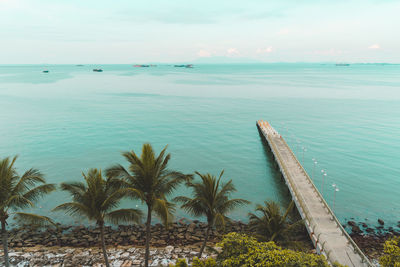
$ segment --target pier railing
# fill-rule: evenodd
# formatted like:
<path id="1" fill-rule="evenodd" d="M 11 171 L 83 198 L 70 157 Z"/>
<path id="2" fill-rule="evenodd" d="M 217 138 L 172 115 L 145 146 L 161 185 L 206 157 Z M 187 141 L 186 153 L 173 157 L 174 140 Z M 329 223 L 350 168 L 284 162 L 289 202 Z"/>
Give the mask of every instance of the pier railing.
<path id="1" fill-rule="evenodd" d="M 262 127 L 257 124 L 260 128 L 267 140 L 272 149 L 273 154 L 276 158 L 283 175 L 287 182 L 288 187 L 299 206 L 300 206 L 301 210 L 298 210 L 301 212 L 309 225 L 309 229 L 314 233 L 317 228 L 317 224 L 313 218 L 310 214 L 310 211 L 305 203 L 304 197 L 303 196 L 296 187 L 290 174 L 285 165 L 279 153 L 275 153 L 275 151 L 279 151 L 274 143 L 269 139 L 269 135 L 263 131 Z M 324 206 L 327 212 L 331 216 L 331 220 L 334 221 L 341 232 L 343 236 L 344 235 L 356 254 L 360 256 L 362 262 L 369 266 L 373 267 L 374 266 L 357 245 L 352 239 L 334 214 L 325 200 L 311 179 L 308 174 L 300 163 L 295 155 L 286 142 L 282 137 L 281 139 L 295 160 L 297 164 L 306 177 L 309 183 L 317 194 L 320 201 Z M 331 254 L 335 252 L 324 242 L 319 244 L 322 248 L 321 252 L 327 257 L 328 261 L 333 263 L 333 260 L 331 258 Z M 317 236 L 317 240 L 319 240 L 322 232 Z"/>

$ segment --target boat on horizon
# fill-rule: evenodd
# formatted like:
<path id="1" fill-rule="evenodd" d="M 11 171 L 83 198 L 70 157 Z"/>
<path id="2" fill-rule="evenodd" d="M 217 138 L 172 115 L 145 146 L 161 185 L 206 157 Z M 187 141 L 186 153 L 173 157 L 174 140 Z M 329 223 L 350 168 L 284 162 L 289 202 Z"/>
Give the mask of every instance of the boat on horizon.
<path id="1" fill-rule="evenodd" d="M 101 69 L 93 69 L 93 72 L 103 72 L 103 70 Z"/>
<path id="2" fill-rule="evenodd" d="M 136 67 L 150 67 L 150 65 L 144 64 L 137 64 L 132 66 Z"/>
<path id="3" fill-rule="evenodd" d="M 179 65 L 174 65 L 174 67 L 182 67 L 189 68 L 193 68 L 193 64 L 177 64 Z"/>

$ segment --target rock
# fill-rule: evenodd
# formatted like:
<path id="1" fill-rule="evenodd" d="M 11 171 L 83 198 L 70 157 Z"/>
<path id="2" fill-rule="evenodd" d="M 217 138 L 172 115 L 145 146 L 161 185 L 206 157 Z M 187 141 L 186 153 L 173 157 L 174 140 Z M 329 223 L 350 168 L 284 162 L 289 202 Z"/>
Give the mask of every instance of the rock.
<path id="1" fill-rule="evenodd" d="M 192 233 L 193 233 L 195 228 L 196 228 L 196 224 L 195 223 L 191 223 L 187 229 L 187 232 Z"/>
<path id="2" fill-rule="evenodd" d="M 156 259 L 148 266 L 150 266 L 154 267 L 152 266 L 156 267 L 159 266 L 159 262 L 158 259 Z"/>
<path id="3" fill-rule="evenodd" d="M 129 252 L 125 252 L 121 254 L 120 257 L 120 258 L 125 259 L 129 258 L 130 255 Z"/>
<path id="4" fill-rule="evenodd" d="M 362 232 L 359 226 L 355 225 L 356 226 L 352 226 L 352 233 L 354 234 L 358 234 L 362 233 Z"/>
<path id="5" fill-rule="evenodd" d="M 383 226 L 384 225 L 384 221 L 382 219 L 378 219 L 378 223 Z"/>
<path id="6" fill-rule="evenodd" d="M 134 266 L 140 266 L 141 264 L 141 260 L 133 260 L 132 263 Z"/>
<path id="7" fill-rule="evenodd" d="M 354 221 L 348 221 L 348 225 L 353 226 L 351 227 L 356 226 L 357 226 L 356 222 Z"/>
<path id="8" fill-rule="evenodd" d="M 165 247 L 165 250 L 167 254 L 170 254 L 174 249 L 174 247 L 172 246 L 169 246 Z"/>
<path id="9" fill-rule="evenodd" d="M 121 267 L 124 262 L 120 260 L 117 260 L 113 262 L 112 265 L 114 267 Z"/>
<path id="10" fill-rule="evenodd" d="M 133 261 L 128 260 L 124 261 L 124 263 L 120 266 L 123 267 L 131 267 L 133 263 L 131 262 Z"/>
<path id="11" fill-rule="evenodd" d="M 162 259 L 160 264 L 162 265 L 160 266 L 168 266 L 169 265 L 169 261 L 166 259 Z"/>

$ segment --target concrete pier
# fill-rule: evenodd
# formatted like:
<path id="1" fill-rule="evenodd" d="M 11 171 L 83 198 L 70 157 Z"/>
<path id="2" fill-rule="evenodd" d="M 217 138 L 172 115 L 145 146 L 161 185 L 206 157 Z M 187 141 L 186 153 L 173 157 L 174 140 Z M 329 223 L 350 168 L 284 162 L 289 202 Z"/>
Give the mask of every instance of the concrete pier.
<path id="1" fill-rule="evenodd" d="M 318 253 L 324 255 L 331 264 L 335 262 L 352 267 L 359 267 L 374 266 L 354 242 L 342 226 L 300 163 L 288 145 L 282 137 L 267 121 L 260 120 L 256 122 L 260 131 L 265 138 L 272 152 L 287 185 L 298 210 L 301 216 L 304 220 L 311 239 Z"/>

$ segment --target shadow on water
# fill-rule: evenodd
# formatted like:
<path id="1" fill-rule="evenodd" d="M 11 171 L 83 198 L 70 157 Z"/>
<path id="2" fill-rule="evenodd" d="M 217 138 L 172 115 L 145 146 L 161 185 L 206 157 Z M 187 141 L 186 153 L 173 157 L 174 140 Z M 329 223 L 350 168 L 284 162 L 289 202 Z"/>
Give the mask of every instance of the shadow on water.
<path id="1" fill-rule="evenodd" d="M 282 201 L 280 204 L 285 211 L 292 199 L 290 192 L 279 169 L 279 167 L 274 158 L 274 156 L 266 140 L 258 127 L 257 127 L 261 143 L 262 143 L 264 154 L 266 158 L 267 164 L 271 167 L 268 168 L 269 172 L 269 176 L 273 178 L 272 181 L 276 191 L 278 199 Z M 301 217 L 297 209 L 293 209 L 290 215 L 292 219 L 300 219 Z M 269 201 L 268 197 L 266 200 Z"/>
<path id="2" fill-rule="evenodd" d="M 280 204 L 284 205 L 282 206 L 286 206 L 290 203 L 291 199 L 291 196 L 287 187 L 285 183 L 282 175 L 271 151 L 269 146 L 267 142 L 262 134 L 258 128 L 259 137 L 263 147 L 263 150 L 267 163 L 270 167 L 269 169 L 268 167 L 269 175 L 269 176 L 273 178 L 272 181 L 275 187 L 277 194 L 278 199 L 281 199 L 285 202 Z"/>

